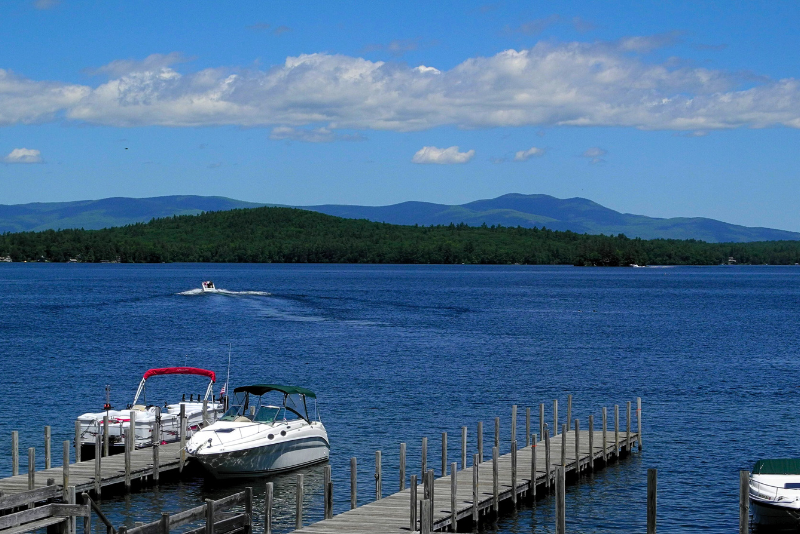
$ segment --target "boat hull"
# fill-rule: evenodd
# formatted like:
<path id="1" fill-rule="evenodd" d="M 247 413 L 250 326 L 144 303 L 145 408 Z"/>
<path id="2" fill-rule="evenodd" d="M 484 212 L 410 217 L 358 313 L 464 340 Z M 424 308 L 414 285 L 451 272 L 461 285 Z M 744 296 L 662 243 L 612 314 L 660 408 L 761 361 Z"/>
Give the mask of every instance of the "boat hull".
<path id="1" fill-rule="evenodd" d="M 759 525 L 778 526 L 792 526 L 796 527 L 800 526 L 800 511 L 796 506 L 789 506 L 766 502 L 751 498 L 751 508 L 754 522 Z M 786 503 L 790 505 L 796 503 Z"/>
<path id="2" fill-rule="evenodd" d="M 203 453 L 193 456 L 216 478 L 250 477 L 280 472 L 327 461 L 329 457 L 329 443 L 322 436 L 308 436 L 296 439 L 278 442 L 242 450 L 218 453 Z"/>

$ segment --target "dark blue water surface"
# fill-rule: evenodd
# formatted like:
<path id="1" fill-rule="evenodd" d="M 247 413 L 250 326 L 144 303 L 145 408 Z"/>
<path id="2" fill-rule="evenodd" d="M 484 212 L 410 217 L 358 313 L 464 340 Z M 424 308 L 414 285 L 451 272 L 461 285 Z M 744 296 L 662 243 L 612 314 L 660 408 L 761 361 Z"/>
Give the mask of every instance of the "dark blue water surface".
<path id="1" fill-rule="evenodd" d="M 557 398 L 565 415 L 567 394 L 574 394 L 574 416 L 599 420 L 601 408 L 643 397 L 644 451 L 567 489 L 568 531 L 594 533 L 645 530 L 646 468 L 659 469 L 659 532 L 732 532 L 738 523 L 738 472 L 762 457 L 797 456 L 800 318 L 800 267 L 738 267 L 614 269 L 508 266 L 152 265 L 99 265 L 1 264 L 0 269 L 0 340 L 3 384 L 0 417 L 0 475 L 10 475 L 10 432 L 19 429 L 21 450 L 34 445 L 40 452 L 44 425 L 52 425 L 54 450 L 71 437 L 76 414 L 102 410 L 105 384 L 112 385 L 112 404 L 129 404 L 143 372 L 150 367 L 191 364 L 226 374 L 227 342 L 232 344 L 231 382 L 235 385 L 257 382 L 298 384 L 318 392 L 322 417 L 330 436 L 337 513 L 349 507 L 349 458 L 359 459 L 359 497 L 362 503 L 374 498 L 374 451 L 383 450 L 384 493 L 396 490 L 399 442 L 408 442 L 409 471 L 417 471 L 422 436 L 430 438 L 429 465 L 439 466 L 439 435 L 445 430 L 450 436 L 450 460 L 458 460 L 460 427 L 467 424 L 472 455 L 477 420 L 484 421 L 488 442 L 496 415 L 502 417 L 503 453 L 508 451 L 510 405 L 520 405 L 519 429 L 524 429 L 524 409 L 546 401 L 549 420 L 552 400 Z M 197 478 L 163 484 L 159 490 L 103 499 L 102 506 L 117 523 L 155 520 L 162 511 L 177 511 L 238 489 L 242 484 L 222 484 Z M 553 532 L 553 500 L 545 499 L 484 528 L 501 533 Z M 293 526 L 294 474 L 275 477 L 278 531 Z M 307 521 L 321 517 L 321 467 L 306 470 Z M 270 295 L 181 295 L 207 279 L 230 291 L 262 291 Z M 198 380 L 174 393 L 202 392 L 204 384 Z"/>

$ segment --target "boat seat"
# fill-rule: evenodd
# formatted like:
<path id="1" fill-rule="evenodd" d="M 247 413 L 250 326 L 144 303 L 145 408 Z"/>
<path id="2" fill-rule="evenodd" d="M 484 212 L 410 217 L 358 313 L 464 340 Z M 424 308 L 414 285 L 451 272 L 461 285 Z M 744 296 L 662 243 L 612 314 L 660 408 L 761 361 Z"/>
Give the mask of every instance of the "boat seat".
<path id="1" fill-rule="evenodd" d="M 243 416 L 239 416 L 234 419 L 234 422 L 251 422 L 251 420 L 247 417 Z"/>
<path id="2" fill-rule="evenodd" d="M 142 412 L 146 411 L 146 407 L 143 405 L 137 405 L 139 404 L 132 406 L 131 409 L 133 411 L 142 411 Z"/>

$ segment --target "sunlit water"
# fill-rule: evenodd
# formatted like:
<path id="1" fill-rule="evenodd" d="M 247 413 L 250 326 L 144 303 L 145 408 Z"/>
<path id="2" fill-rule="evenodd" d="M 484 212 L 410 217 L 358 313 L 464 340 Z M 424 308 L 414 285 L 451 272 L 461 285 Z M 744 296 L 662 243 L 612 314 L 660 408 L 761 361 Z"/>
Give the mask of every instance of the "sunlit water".
<path id="1" fill-rule="evenodd" d="M 474 452 L 476 422 L 483 419 L 489 440 L 494 416 L 502 417 L 503 453 L 508 451 L 510 405 L 520 405 L 520 430 L 525 407 L 534 407 L 557 398 L 565 415 L 567 393 L 575 394 L 573 416 L 600 419 L 600 408 L 643 397 L 644 451 L 567 489 L 568 531 L 592 533 L 645 531 L 646 468 L 659 468 L 659 532 L 733 532 L 738 523 L 738 472 L 762 457 L 797 457 L 800 311 L 800 267 L 734 267 L 643 269 L 499 266 L 160 265 L 90 265 L 0 264 L 2 371 L 5 389 L 0 404 L 0 474 L 10 474 L 10 431 L 20 430 L 20 448 L 41 447 L 43 425 L 52 425 L 54 450 L 70 438 L 76 414 L 101 410 L 107 383 L 115 407 L 130 402 L 143 372 L 150 367 L 192 364 L 226 374 L 229 341 L 232 347 L 231 384 L 270 382 L 302 385 L 318 392 L 322 417 L 330 435 L 336 512 L 349 508 L 349 458 L 359 458 L 359 501 L 374 499 L 374 450 L 383 450 L 384 493 L 396 490 L 399 442 L 408 442 L 409 472 L 418 469 L 421 437 L 430 437 L 429 466 L 438 467 L 439 433 L 450 433 L 450 461 L 459 459 L 460 426 L 469 426 L 470 453 Z M 223 484 L 197 476 L 127 496 L 105 497 L 101 506 L 117 524 L 156 520 L 162 511 L 180 511 L 253 484 L 260 500 L 264 480 Z M 553 501 L 547 498 L 484 527 L 500 533 L 553 532 Z M 276 530 L 290 530 L 294 522 L 294 472 L 272 478 L 276 485 Z M 306 469 L 306 523 L 322 515 L 322 467 Z M 154 378 L 153 387 L 175 388 L 173 395 L 203 392 L 204 382 Z M 211 279 L 225 293 L 199 294 L 200 281 Z"/>

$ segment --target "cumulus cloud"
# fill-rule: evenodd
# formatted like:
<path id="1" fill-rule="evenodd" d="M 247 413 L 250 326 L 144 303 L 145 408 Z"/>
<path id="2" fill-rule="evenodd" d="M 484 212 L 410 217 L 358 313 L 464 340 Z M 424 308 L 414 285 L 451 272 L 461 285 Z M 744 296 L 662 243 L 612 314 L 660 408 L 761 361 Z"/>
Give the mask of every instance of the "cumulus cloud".
<path id="1" fill-rule="evenodd" d="M 599 147 L 591 147 L 585 151 L 581 156 L 589 159 L 590 164 L 604 163 L 606 161 L 602 158 L 607 154 L 607 151 Z"/>
<path id="2" fill-rule="evenodd" d="M 534 146 L 526 150 L 519 151 L 515 152 L 514 161 L 522 162 L 526 161 L 532 157 L 539 157 L 545 154 L 545 150 Z"/>
<path id="3" fill-rule="evenodd" d="M 23 164 L 42 163 L 40 150 L 23 148 L 15 148 L 2 160 L 6 163 L 15 164 Z"/>
<path id="4" fill-rule="evenodd" d="M 800 128 L 800 80 L 793 78 L 772 80 L 688 65 L 684 62 L 646 60 L 647 52 L 676 40 L 677 33 L 656 36 L 627 38 L 612 42 L 539 43 L 528 50 L 507 50 L 488 57 L 469 58 L 448 70 L 369 60 L 352 56 L 318 53 L 288 57 L 283 64 L 264 69 L 210 68 L 183 74 L 171 66 L 183 57 L 178 54 L 153 55 L 140 62 L 124 60 L 102 67 L 110 79 L 94 86 L 30 80 L 0 69 L 0 125 L 61 119 L 111 126 L 158 125 L 180 127 L 227 125 L 331 129 L 413 131 L 449 126 L 468 129 L 527 126 L 605 126 L 684 131 L 777 126 Z"/>
<path id="5" fill-rule="evenodd" d="M 359 134 L 341 134 L 324 127 L 311 129 L 305 128 L 296 128 L 285 126 L 280 126 L 272 129 L 269 139 L 276 140 L 290 140 L 317 143 L 339 141 L 360 141 L 367 139 Z"/>
<path id="6" fill-rule="evenodd" d="M 92 75 L 103 74 L 110 76 L 122 76 L 139 72 L 158 72 L 167 69 L 173 65 L 193 60 L 178 52 L 173 52 L 169 54 L 152 54 L 142 60 L 135 60 L 131 59 L 121 60 L 115 60 L 105 65 L 95 69 L 88 69 L 87 72 Z"/>
<path id="7" fill-rule="evenodd" d="M 469 162 L 475 156 L 475 150 L 470 150 L 466 152 L 459 152 L 459 146 L 452 146 L 448 148 L 440 148 L 433 146 L 426 146 L 415 153 L 412 159 L 412 163 L 423 164 L 461 164 Z"/>

